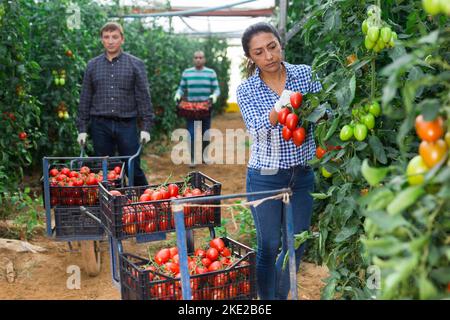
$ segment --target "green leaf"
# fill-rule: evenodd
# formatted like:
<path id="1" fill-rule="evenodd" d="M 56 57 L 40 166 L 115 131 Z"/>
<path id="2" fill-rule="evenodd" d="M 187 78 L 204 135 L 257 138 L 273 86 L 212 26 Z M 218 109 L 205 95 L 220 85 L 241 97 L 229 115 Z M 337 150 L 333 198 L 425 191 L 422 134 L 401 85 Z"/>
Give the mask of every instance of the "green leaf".
<path id="1" fill-rule="evenodd" d="M 364 159 L 364 160 L 361 167 L 361 172 L 363 176 L 366 180 L 371 186 L 375 186 L 379 184 L 385 177 L 389 171 L 389 168 L 380 168 L 370 167 L 368 161 L 368 159 Z"/>
<path id="2" fill-rule="evenodd" d="M 434 120 L 437 116 L 439 112 L 439 110 L 441 106 L 441 102 L 437 99 L 426 99 L 419 103 L 418 107 L 421 109 L 421 113 L 424 117 L 425 122 L 426 121 L 430 121 Z"/>
<path id="3" fill-rule="evenodd" d="M 387 159 L 384 148 L 379 138 L 375 135 L 371 135 L 369 138 L 369 144 L 374 153 L 374 155 L 379 162 L 383 164 L 385 164 L 387 163 Z"/>
<path id="4" fill-rule="evenodd" d="M 346 169 L 346 172 L 351 175 L 354 179 L 358 178 L 361 166 L 361 160 L 355 155 L 350 161 Z"/>
<path id="5" fill-rule="evenodd" d="M 313 110 L 310 115 L 305 119 L 313 123 L 316 123 L 319 119 L 323 117 L 326 111 L 326 107 L 325 104 L 323 104 Z"/>
<path id="6" fill-rule="evenodd" d="M 376 224 L 382 231 L 386 232 L 390 232 L 399 227 L 408 225 L 408 222 L 400 215 L 395 216 L 391 216 L 382 211 L 373 211 L 365 214 L 366 216 L 372 220 L 372 222 Z"/>
<path id="7" fill-rule="evenodd" d="M 346 226 L 337 234 L 334 241 L 337 243 L 345 241 L 347 239 L 353 235 L 358 231 L 359 227 L 357 226 L 352 226 L 348 227 Z"/>

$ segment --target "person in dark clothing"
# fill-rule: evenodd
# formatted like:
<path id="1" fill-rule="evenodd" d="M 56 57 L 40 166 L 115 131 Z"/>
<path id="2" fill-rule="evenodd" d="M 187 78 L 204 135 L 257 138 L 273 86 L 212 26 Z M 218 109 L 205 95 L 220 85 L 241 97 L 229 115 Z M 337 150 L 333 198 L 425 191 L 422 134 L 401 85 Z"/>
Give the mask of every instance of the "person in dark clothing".
<path id="1" fill-rule="evenodd" d="M 85 145 L 88 133 L 88 128 L 93 141 L 95 156 L 115 156 L 116 150 L 120 156 L 127 156 L 135 154 L 139 147 L 139 143 L 146 143 L 150 141 L 150 130 L 153 124 L 154 115 L 150 97 L 146 68 L 142 60 L 130 54 L 123 51 L 121 47 L 124 42 L 124 33 L 121 25 L 114 22 L 108 22 L 102 28 L 100 32 L 101 39 L 105 52 L 89 61 L 84 76 L 76 124 L 79 133 L 77 140 L 80 145 Z M 134 174 L 134 185 L 147 185 L 148 183 L 144 173 L 140 166 L 140 157 L 135 159 Z M 141 121 L 140 135 L 138 137 L 138 117 Z"/>

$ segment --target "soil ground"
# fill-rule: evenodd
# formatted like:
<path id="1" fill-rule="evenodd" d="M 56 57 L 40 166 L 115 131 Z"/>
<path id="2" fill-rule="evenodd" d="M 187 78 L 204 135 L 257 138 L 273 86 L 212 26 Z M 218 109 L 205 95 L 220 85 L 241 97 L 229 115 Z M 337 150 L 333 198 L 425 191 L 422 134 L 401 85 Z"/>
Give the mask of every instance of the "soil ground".
<path id="1" fill-rule="evenodd" d="M 112 283 L 111 278 L 108 248 L 107 242 L 101 242 L 102 268 L 101 273 L 95 277 L 89 277 L 83 270 L 80 264 L 81 256 L 78 251 L 70 252 L 67 242 L 57 242 L 44 236 L 36 236 L 29 242 L 47 249 L 45 253 L 17 253 L 0 248 L 0 299 L 67 299 L 94 300 L 98 299 L 109 300 L 120 299 L 120 291 Z M 231 159 L 231 164 L 198 165 L 194 170 L 200 171 L 222 183 L 222 194 L 227 194 L 245 192 L 246 161 L 248 160 L 248 144 L 241 142 L 233 153 L 224 156 L 227 164 Z M 173 181 L 193 170 L 185 164 L 173 165 L 170 147 L 153 146 L 146 149 L 142 158 L 146 169 L 147 176 L 151 184 L 164 182 L 168 176 L 172 173 Z M 321 281 L 328 275 L 326 267 L 319 266 L 303 261 L 298 279 L 299 297 L 305 300 L 320 299 L 320 290 L 325 284 Z M 218 129 L 225 135 L 226 129 L 243 129 L 244 125 L 240 113 L 227 113 L 213 118 L 212 127 Z M 128 239 L 124 245 L 125 251 L 146 256 L 148 247 L 156 248 L 160 246 L 175 244 L 174 237 L 170 235 L 166 241 L 142 244 L 138 244 Z M 67 289 L 67 282 L 71 274 L 67 272 L 67 268 L 73 265 L 80 265 L 81 269 L 81 289 Z M 230 237 L 240 240 L 238 232 L 228 211 L 223 210 L 221 215 L 229 220 L 226 227 Z M 6 278 L 5 266 L 7 261 L 12 261 L 17 276 L 13 283 L 7 283 Z M 233 157 L 238 152 L 246 154 L 246 160 L 241 164 L 234 164 Z M 204 231 L 195 231 L 196 243 L 208 234 Z M 76 244 L 72 247 L 76 249 Z"/>

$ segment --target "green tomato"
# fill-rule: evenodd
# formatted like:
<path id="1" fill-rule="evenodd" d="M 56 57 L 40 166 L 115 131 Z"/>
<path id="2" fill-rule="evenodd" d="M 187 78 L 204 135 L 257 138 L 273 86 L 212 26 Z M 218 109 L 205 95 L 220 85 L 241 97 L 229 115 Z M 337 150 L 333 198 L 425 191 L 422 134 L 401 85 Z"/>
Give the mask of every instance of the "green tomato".
<path id="1" fill-rule="evenodd" d="M 424 180 L 424 174 L 429 171 L 429 169 L 426 165 L 423 159 L 420 155 L 417 155 L 409 161 L 406 171 L 407 178 L 410 185 L 415 185 L 422 184 Z"/>
<path id="2" fill-rule="evenodd" d="M 59 78 L 55 78 L 54 81 L 56 86 L 58 86 L 60 83 L 60 79 Z"/>
<path id="3" fill-rule="evenodd" d="M 377 45 L 380 50 L 380 51 L 385 48 L 385 43 L 380 36 L 377 42 Z"/>
<path id="4" fill-rule="evenodd" d="M 365 140 L 367 136 L 368 129 L 366 125 L 359 123 L 357 124 L 356 125 L 354 131 L 354 135 L 356 139 L 356 140 L 361 141 Z"/>
<path id="5" fill-rule="evenodd" d="M 377 101 L 373 101 L 371 105 L 369 107 L 369 113 L 370 113 L 376 117 L 378 117 L 381 113 L 381 108 L 378 102 Z"/>
<path id="6" fill-rule="evenodd" d="M 331 173 L 324 168 L 326 167 L 322 167 L 321 170 L 322 175 L 326 178 L 328 178 L 332 176 L 332 173 Z"/>
<path id="7" fill-rule="evenodd" d="M 371 50 L 375 45 L 375 43 L 370 40 L 368 36 L 366 36 L 365 39 L 365 46 L 367 50 Z"/>
<path id="8" fill-rule="evenodd" d="M 367 19 L 363 21 L 362 26 L 362 31 L 364 35 L 367 35 L 368 29 L 368 24 Z"/>
<path id="9" fill-rule="evenodd" d="M 370 28 L 369 26 L 367 37 L 368 35 L 369 40 L 375 43 L 378 40 L 379 36 L 379 28 L 375 26 L 371 26 Z"/>
<path id="10" fill-rule="evenodd" d="M 65 84 L 65 79 L 64 78 L 60 78 L 60 80 L 59 81 L 61 86 L 64 86 Z"/>
<path id="11" fill-rule="evenodd" d="M 381 38 L 385 43 L 389 43 L 389 42 L 391 38 L 392 32 L 390 28 L 391 27 L 383 27 L 380 32 Z"/>
<path id="12" fill-rule="evenodd" d="M 362 118 L 362 120 L 364 124 L 369 129 L 373 129 L 375 125 L 375 118 L 373 114 L 369 113 Z"/>
<path id="13" fill-rule="evenodd" d="M 350 125 L 346 125 L 341 129 L 340 134 L 340 139 L 343 141 L 347 141 L 353 137 L 353 129 Z"/>
<path id="14" fill-rule="evenodd" d="M 422 0 L 422 4 L 424 9 L 428 14 L 433 15 L 437 15 L 440 11 L 441 7 L 440 0 Z"/>

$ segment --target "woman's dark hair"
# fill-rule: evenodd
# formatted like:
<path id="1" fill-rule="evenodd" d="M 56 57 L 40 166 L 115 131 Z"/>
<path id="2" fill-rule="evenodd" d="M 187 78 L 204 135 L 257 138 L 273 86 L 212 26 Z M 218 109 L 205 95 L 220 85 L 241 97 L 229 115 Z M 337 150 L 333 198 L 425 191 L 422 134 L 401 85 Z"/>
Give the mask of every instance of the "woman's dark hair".
<path id="1" fill-rule="evenodd" d="M 246 69 L 247 77 L 252 76 L 255 71 L 256 67 L 255 63 L 250 60 L 249 45 L 250 41 L 256 34 L 263 33 L 272 33 L 278 40 L 281 46 L 281 38 L 276 28 L 270 24 L 265 22 L 259 22 L 248 27 L 244 32 L 241 39 L 242 46 L 246 57 L 248 58 Z"/>

